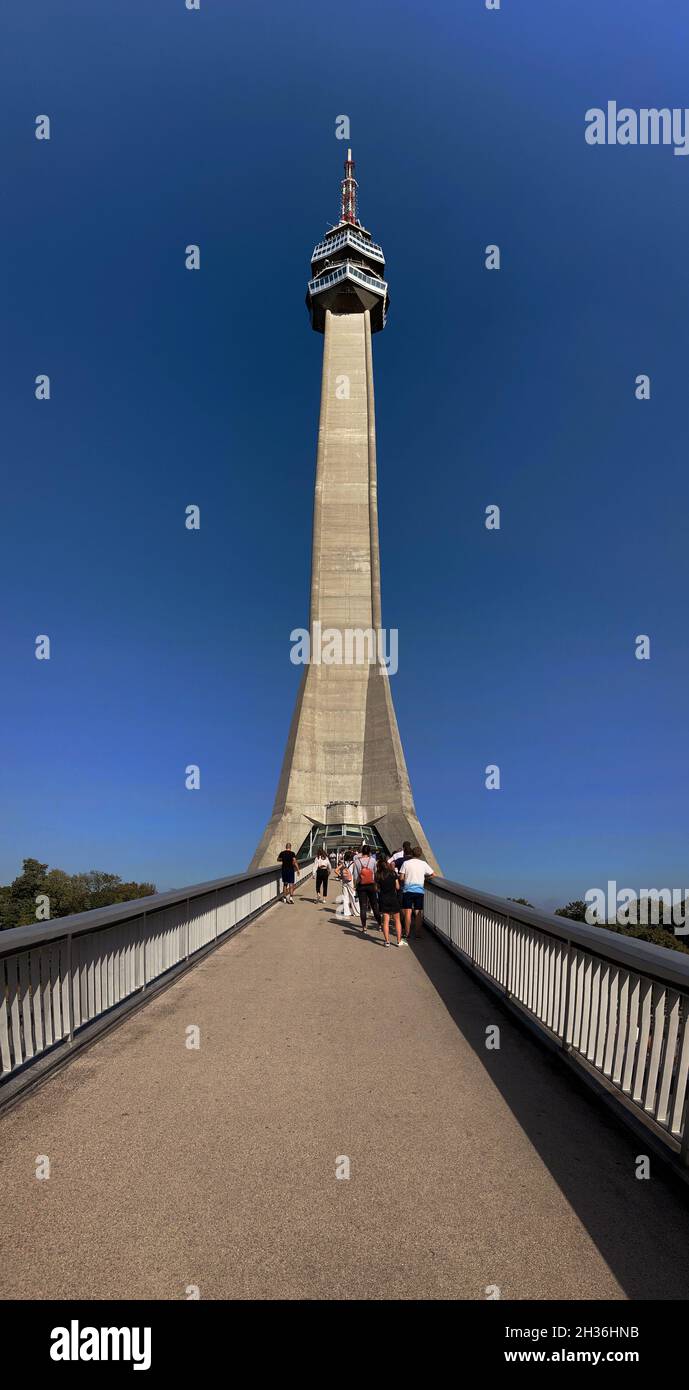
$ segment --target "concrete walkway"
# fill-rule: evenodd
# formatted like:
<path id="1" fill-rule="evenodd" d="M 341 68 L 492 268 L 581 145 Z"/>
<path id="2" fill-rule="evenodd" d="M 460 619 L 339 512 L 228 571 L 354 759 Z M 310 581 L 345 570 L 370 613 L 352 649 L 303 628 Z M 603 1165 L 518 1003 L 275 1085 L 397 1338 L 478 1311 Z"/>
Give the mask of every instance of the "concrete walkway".
<path id="1" fill-rule="evenodd" d="M 377 931 L 365 938 L 316 902 L 309 884 L 292 907 L 276 906 L 0 1119 L 0 1178 L 4 1216 L 0 1241 L 0 1297 L 184 1299 L 190 1285 L 208 1298 L 483 1299 L 495 1284 L 505 1299 L 660 1298 L 689 1298 L 689 1205 L 652 1162 L 652 1181 L 637 1181 L 633 1164 L 640 1142 L 625 1134 L 534 1040 L 524 1035 L 429 934 L 417 948 L 383 950 Z M 485 1028 L 501 1027 L 501 1050 L 485 1050 Z M 189 1025 L 200 1027 L 200 1050 L 185 1047 Z M 40 1154 L 51 1160 L 47 1182 L 34 1176 Z M 350 1159 L 350 1180 L 335 1178 L 339 1155 Z"/>

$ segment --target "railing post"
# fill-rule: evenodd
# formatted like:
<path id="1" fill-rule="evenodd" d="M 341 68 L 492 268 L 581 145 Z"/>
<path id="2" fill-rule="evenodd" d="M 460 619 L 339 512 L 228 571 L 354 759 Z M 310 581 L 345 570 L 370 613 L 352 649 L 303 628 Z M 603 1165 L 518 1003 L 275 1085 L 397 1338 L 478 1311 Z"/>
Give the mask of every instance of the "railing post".
<path id="1" fill-rule="evenodd" d="M 141 992 L 145 991 L 146 979 L 146 930 L 147 914 L 144 909 L 141 921 L 139 948 L 139 952 L 141 967 Z"/>
<path id="2" fill-rule="evenodd" d="M 511 991 L 511 971 L 512 949 L 512 919 L 508 914 L 507 919 L 507 934 L 508 940 L 507 963 L 505 993 L 508 998 Z"/>
<path id="3" fill-rule="evenodd" d="M 471 951 L 470 958 L 472 963 L 476 964 L 475 947 L 476 919 L 476 905 L 474 901 L 472 901 L 471 906 L 472 915 L 471 932 Z"/>
<path id="4" fill-rule="evenodd" d="M 73 1019 L 74 1015 L 72 991 L 73 986 L 72 977 L 72 934 L 67 936 L 67 978 L 68 986 L 66 991 L 67 995 L 68 1017 L 67 1021 L 68 1035 L 68 1040 L 71 1045 L 73 1039 Z"/>
<path id="5" fill-rule="evenodd" d="M 573 961 L 573 948 L 571 940 L 567 940 L 565 1000 L 564 1007 L 562 1034 L 562 1044 L 563 1050 L 568 1051 L 567 1036 L 569 1007 Z"/>
<path id="6" fill-rule="evenodd" d="M 190 900 L 187 896 L 186 903 L 186 910 L 185 914 L 186 928 L 186 945 L 185 960 L 189 959 L 190 924 L 189 919 L 189 904 Z"/>
<path id="7" fill-rule="evenodd" d="M 214 921 L 214 938 L 217 942 L 218 934 L 218 894 L 219 890 L 215 889 L 215 894 Z"/>
<path id="8" fill-rule="evenodd" d="M 685 1114 L 684 1129 L 681 1141 L 680 1160 L 683 1166 L 689 1166 L 689 1105 Z"/>

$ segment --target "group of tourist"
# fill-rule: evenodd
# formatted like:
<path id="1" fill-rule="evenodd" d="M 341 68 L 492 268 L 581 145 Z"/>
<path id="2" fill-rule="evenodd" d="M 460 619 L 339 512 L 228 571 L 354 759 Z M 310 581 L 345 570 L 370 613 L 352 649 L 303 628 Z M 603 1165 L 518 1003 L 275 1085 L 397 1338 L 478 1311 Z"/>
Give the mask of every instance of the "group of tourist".
<path id="1" fill-rule="evenodd" d="M 389 857 L 383 852 L 374 853 L 367 844 L 363 844 L 358 852 L 347 850 L 339 854 L 327 854 L 322 846 L 317 854 L 314 865 L 317 902 L 327 900 L 330 874 L 337 879 L 340 892 L 338 900 L 343 917 L 359 916 L 362 934 L 366 934 L 369 911 L 383 934 L 385 947 L 389 947 L 391 926 L 394 931 L 398 948 L 404 945 L 412 935 L 419 937 L 423 928 L 424 880 L 435 872 L 422 856 L 421 848 L 405 841 L 402 848 Z M 292 906 L 296 875 L 301 869 L 289 843 L 280 855 L 283 890 L 282 901 Z"/>

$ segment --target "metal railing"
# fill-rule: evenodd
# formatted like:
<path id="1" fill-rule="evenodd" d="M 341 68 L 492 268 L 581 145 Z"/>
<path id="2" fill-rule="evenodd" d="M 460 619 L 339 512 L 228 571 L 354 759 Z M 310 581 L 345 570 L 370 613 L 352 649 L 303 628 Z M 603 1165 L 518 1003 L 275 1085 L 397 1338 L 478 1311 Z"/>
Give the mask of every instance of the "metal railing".
<path id="1" fill-rule="evenodd" d="M 203 955 L 255 918 L 279 898 L 279 865 L 62 918 L 0 932 L 0 1105 L 33 1082 L 36 1076 L 59 1062 L 65 1053 L 90 1038 Z M 304 867 L 299 876 L 300 881 L 311 874 L 312 866 Z"/>
<path id="2" fill-rule="evenodd" d="M 353 229 L 347 229 L 321 241 L 315 246 L 311 257 L 312 263 L 347 245 L 351 245 L 371 258 L 380 261 L 384 266 L 384 255 L 381 246 L 373 242 L 367 240 Z"/>
<path id="3" fill-rule="evenodd" d="M 309 281 L 308 288 L 312 294 L 317 293 L 330 285 L 348 278 L 364 283 L 378 294 L 384 297 L 387 295 L 387 282 L 366 274 L 354 265 L 348 262 L 344 262 L 333 271 L 319 276 Z"/>
<path id="4" fill-rule="evenodd" d="M 557 1046 L 575 1066 L 621 1103 L 625 1115 L 642 1123 L 685 1165 L 689 1163 L 688 1104 L 689 1052 L 689 956 L 605 929 L 550 915 L 438 878 L 426 882 L 424 919 L 459 958 L 488 983 L 541 1034 Z"/>

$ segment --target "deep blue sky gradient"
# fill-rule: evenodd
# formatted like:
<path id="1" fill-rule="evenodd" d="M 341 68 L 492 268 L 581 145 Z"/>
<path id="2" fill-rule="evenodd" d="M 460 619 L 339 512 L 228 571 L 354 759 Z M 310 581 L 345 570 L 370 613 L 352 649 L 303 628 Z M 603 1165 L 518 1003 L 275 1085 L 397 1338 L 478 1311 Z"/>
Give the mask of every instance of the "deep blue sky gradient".
<path id="1" fill-rule="evenodd" d="M 687 0 L 508 0 L 493 14 L 478 0 L 352 0 L 340 15 L 313 0 L 241 4 L 207 0 L 192 14 L 180 0 L 25 0 L 2 11 L 4 362 L 1 376 L 4 452 L 1 882 L 13 878 L 26 854 L 72 871 L 99 867 L 171 887 L 240 870 L 248 862 L 271 808 L 300 672 L 289 661 L 289 630 L 307 621 L 311 515 L 322 339 L 311 332 L 303 302 L 311 248 L 337 216 L 343 144 L 335 139 L 335 116 L 350 115 L 363 221 L 386 251 L 392 304 L 387 330 L 375 339 L 384 622 L 400 629 L 400 668 L 392 687 L 419 815 L 448 877 L 552 906 L 613 878 L 627 885 L 687 886 L 687 691 L 689 679 L 686 555 L 689 448 L 689 161 L 664 148 L 589 148 L 583 134 L 589 106 L 689 106 Z M 499 242 L 504 269 L 488 274 L 482 251 Z M 634 660 L 635 634 L 652 636 L 652 661 Z M 52 401 L 34 401 L 35 375 L 51 375 Z M 35 634 L 51 635 L 52 661 L 34 660 Z M 201 272 L 184 270 L 186 243 L 201 244 Z M 652 375 L 652 401 L 634 400 L 637 373 Z M 484 507 L 501 504 L 502 531 L 485 531 Z M 484 789 L 485 764 L 501 765 L 502 791 Z M 36 114 L 51 115 L 52 141 L 34 140 Z M 201 532 L 184 529 L 186 504 L 202 507 Z M 185 790 L 184 767 L 201 765 L 201 792 Z"/>

